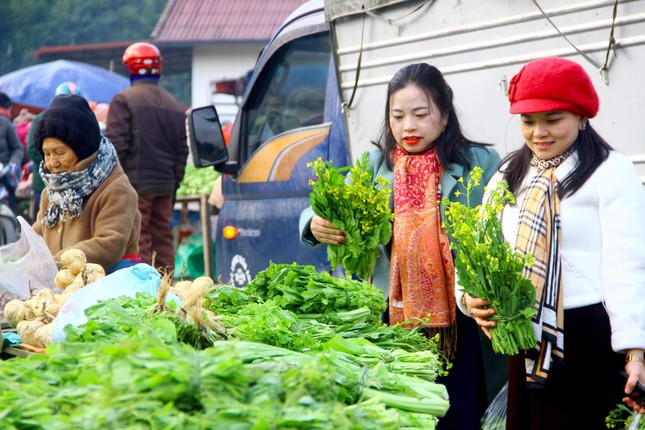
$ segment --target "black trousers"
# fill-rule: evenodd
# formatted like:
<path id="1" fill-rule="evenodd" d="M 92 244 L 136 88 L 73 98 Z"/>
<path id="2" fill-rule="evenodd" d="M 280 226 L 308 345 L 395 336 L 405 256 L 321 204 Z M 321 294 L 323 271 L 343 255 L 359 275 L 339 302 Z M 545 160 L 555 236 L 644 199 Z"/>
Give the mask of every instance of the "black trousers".
<path id="1" fill-rule="evenodd" d="M 624 369 L 624 355 L 613 352 L 611 345 L 611 330 L 608 316 L 602 304 L 597 304 L 574 309 L 566 310 L 564 314 L 564 364 L 553 368 L 549 373 L 546 385 L 543 389 L 529 389 L 526 384 L 524 358 L 522 354 L 509 358 L 509 390 L 507 420 L 507 430 L 578 430 L 606 430 L 604 419 L 622 398 L 625 382 L 619 372 Z"/>
<path id="2" fill-rule="evenodd" d="M 472 318 L 466 317 L 458 309 L 456 313 L 457 331 L 457 344 L 456 353 L 448 376 L 438 378 L 436 382 L 445 384 L 450 398 L 450 407 L 445 417 L 439 419 L 437 430 L 480 430 L 480 419 L 486 407 L 487 402 L 486 385 L 479 333 L 479 328 Z"/>

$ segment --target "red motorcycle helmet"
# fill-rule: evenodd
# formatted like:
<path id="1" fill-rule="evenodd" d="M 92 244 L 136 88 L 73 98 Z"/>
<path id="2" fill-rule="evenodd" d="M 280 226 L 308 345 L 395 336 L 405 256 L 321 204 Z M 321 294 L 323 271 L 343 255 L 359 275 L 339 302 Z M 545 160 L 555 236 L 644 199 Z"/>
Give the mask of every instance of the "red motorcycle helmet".
<path id="1" fill-rule="evenodd" d="M 160 76 L 162 67 L 162 57 L 158 48 L 150 43 L 142 42 L 131 44 L 126 48 L 122 60 L 123 63 L 128 70 L 131 76 Z"/>

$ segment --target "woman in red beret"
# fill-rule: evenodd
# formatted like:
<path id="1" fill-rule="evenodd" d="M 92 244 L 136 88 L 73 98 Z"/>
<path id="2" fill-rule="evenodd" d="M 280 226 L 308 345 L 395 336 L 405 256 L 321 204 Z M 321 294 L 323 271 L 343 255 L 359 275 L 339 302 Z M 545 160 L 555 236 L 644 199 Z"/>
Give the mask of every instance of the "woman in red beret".
<path id="1" fill-rule="evenodd" d="M 122 169 L 112 143 L 101 134 L 98 122 L 88 103 L 82 96 L 70 95 L 56 95 L 37 123 L 34 133 L 35 147 L 43 158 L 39 168 L 46 187 L 43 193 L 37 218 L 33 226 L 34 230 L 43 237 L 50 250 L 56 259 L 69 248 L 77 248 L 84 252 L 88 262 L 100 264 L 108 273 L 141 262 L 138 245 L 141 217 L 137 206 L 138 196 Z"/>
<path id="2" fill-rule="evenodd" d="M 645 193 L 636 169 L 628 157 L 614 150 L 591 126 L 590 121 L 598 112 L 599 100 L 590 78 L 579 64 L 562 58 L 544 58 L 526 64 L 511 81 L 509 91 L 510 113 L 521 115 L 521 130 L 525 143 L 523 148 L 508 155 L 488 186 L 492 190 L 498 180 L 506 180 L 518 203 L 504 207 L 502 219 L 505 238 L 518 250 L 535 256 L 535 263 L 523 271 L 536 287 L 537 311 L 533 326 L 538 342 L 534 349 L 525 351 L 510 359 L 507 429 L 605 429 L 605 419 L 612 408 L 634 390 L 637 381 L 645 385 Z M 496 324 L 489 319 L 495 312 L 485 308 L 487 301 L 465 295 L 466 309 L 490 338 L 488 329 Z M 627 382 L 621 375 L 622 370 L 628 374 Z"/>

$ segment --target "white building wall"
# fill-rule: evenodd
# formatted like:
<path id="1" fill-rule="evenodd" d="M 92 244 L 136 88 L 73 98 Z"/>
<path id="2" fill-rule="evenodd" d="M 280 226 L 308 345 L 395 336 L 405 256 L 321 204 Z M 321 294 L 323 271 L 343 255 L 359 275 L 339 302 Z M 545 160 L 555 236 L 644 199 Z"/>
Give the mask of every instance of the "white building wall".
<path id="1" fill-rule="evenodd" d="M 218 95 L 212 93 L 213 89 L 211 82 L 227 79 L 237 79 L 241 77 L 254 67 L 260 51 L 264 45 L 260 44 L 239 45 L 197 46 L 193 47 L 192 75 L 192 107 L 199 107 L 215 103 L 222 122 L 233 120 L 237 110 L 234 98 L 225 94 Z"/>

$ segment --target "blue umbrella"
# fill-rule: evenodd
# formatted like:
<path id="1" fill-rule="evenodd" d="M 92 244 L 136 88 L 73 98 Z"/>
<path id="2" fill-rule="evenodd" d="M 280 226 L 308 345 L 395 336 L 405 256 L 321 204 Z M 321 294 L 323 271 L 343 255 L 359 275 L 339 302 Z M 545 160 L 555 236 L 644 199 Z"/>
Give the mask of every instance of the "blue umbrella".
<path id="1" fill-rule="evenodd" d="M 113 96 L 130 85 L 130 79 L 100 67 L 80 62 L 64 60 L 58 60 L 24 68 L 7 74 L 0 77 L 0 91 L 6 93 L 14 103 L 43 109 L 47 107 L 54 95 L 56 89 L 59 84 L 69 81 L 74 82 L 80 89 L 84 97 L 89 101 L 94 101 L 100 103 L 109 103 Z"/>

